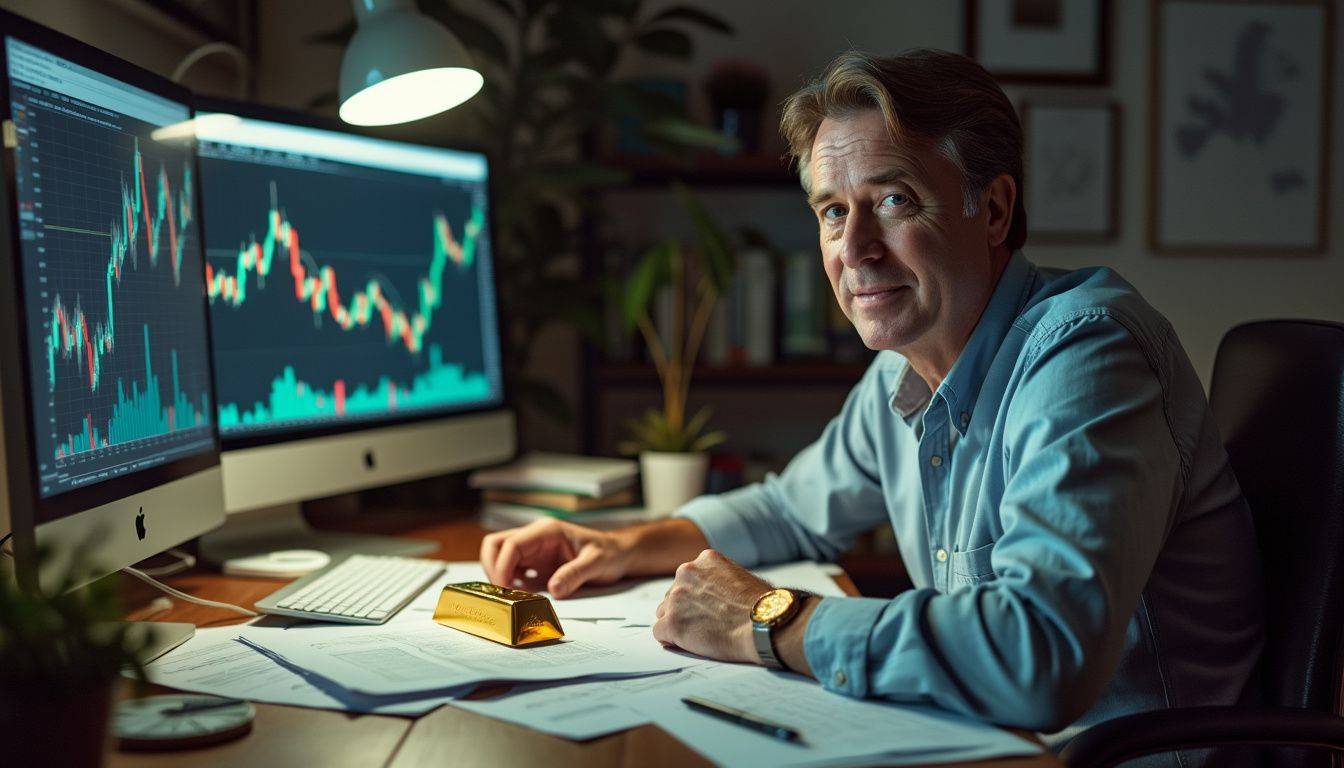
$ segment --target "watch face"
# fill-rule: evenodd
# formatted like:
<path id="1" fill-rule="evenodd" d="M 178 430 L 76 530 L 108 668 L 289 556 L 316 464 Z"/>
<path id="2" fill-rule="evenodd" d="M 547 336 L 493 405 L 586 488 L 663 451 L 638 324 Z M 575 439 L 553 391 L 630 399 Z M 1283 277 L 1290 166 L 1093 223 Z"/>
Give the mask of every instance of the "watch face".
<path id="1" fill-rule="evenodd" d="M 782 588 L 772 590 L 761 597 L 753 607 L 751 619 L 755 622 L 768 623 L 784 615 L 792 605 L 795 598 L 791 591 Z"/>

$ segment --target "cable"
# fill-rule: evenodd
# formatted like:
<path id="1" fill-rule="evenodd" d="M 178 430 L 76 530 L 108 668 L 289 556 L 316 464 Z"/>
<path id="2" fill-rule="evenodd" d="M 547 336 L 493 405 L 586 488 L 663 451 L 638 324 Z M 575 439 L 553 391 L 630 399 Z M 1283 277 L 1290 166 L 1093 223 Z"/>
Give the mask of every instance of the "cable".
<path id="1" fill-rule="evenodd" d="M 190 595 L 160 582 L 143 572 L 131 567 L 125 567 L 122 571 L 171 595 L 185 601 L 204 606 L 220 608 L 236 612 L 251 617 L 259 616 L 259 613 L 233 604 L 209 600 Z"/>
<path id="2" fill-rule="evenodd" d="M 181 82 L 187 71 L 199 61 L 211 55 L 218 53 L 226 54 L 233 59 L 237 67 L 238 81 L 238 89 L 237 94 L 239 99 L 246 99 L 251 72 L 251 65 L 245 52 L 234 45 L 220 41 L 216 41 L 202 45 L 190 52 L 178 65 L 173 72 L 170 79 L 174 82 Z"/>
<path id="3" fill-rule="evenodd" d="M 152 577 L 163 577 L 177 574 L 193 568 L 196 564 L 196 558 L 192 555 L 175 548 L 164 551 L 165 553 L 178 558 L 179 562 L 153 568 L 140 568 L 140 572 Z"/>

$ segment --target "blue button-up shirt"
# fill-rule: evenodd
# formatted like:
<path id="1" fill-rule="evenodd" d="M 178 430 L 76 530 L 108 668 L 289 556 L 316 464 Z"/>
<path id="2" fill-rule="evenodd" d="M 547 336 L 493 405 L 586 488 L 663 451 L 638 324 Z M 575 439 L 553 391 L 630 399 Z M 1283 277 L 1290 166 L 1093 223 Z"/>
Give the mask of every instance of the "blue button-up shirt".
<path id="1" fill-rule="evenodd" d="M 934 393 L 896 352 L 881 352 L 817 441 L 799 453 L 781 474 L 728 494 L 698 498 L 677 512 L 700 526 L 711 546 L 747 566 L 801 558 L 832 559 L 859 535 L 888 520 L 914 587 L 892 599 L 826 598 L 812 615 L 804 637 L 804 655 L 821 684 L 843 694 L 932 704 L 1004 725 L 1058 733 L 1055 744 L 1087 725 L 1130 712 L 1238 701 L 1261 651 L 1264 621 L 1260 563 L 1250 514 L 1228 462 L 1199 380 L 1167 321 L 1111 269 L 1067 271 L 1036 268 L 1019 253 L 1013 255 L 962 354 Z"/>

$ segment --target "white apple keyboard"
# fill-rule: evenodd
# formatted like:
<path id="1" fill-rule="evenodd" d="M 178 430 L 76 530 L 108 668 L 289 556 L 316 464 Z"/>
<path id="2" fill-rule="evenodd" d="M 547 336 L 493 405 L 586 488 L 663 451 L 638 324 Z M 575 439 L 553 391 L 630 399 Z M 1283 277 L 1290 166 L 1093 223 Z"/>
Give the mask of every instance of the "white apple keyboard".
<path id="1" fill-rule="evenodd" d="M 447 563 L 437 560 L 389 556 L 352 555 L 326 569 L 300 578 L 256 603 L 256 609 L 266 613 L 319 621 L 361 624 L 380 624 L 388 620 L 445 571 Z"/>

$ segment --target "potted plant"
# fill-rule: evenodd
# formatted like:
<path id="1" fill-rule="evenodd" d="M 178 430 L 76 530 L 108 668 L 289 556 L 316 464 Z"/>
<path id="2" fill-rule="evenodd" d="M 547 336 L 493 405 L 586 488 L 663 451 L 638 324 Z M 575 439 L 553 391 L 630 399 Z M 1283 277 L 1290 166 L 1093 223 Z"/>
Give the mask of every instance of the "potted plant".
<path id="1" fill-rule="evenodd" d="M 621 297 L 623 317 L 627 327 L 637 329 L 646 344 L 661 386 L 663 406 L 627 423 L 632 437 L 618 446 L 621 453 L 639 454 L 646 507 L 655 512 L 668 512 L 703 492 L 709 449 L 727 439 L 724 432 L 707 430 L 712 413 L 706 406 L 688 417 L 687 404 L 694 367 L 718 298 L 729 286 L 735 267 L 735 250 L 726 235 L 684 186 L 675 185 L 674 191 L 694 224 L 698 242 L 695 248 L 687 251 L 678 240 L 665 240 L 649 248 L 640 258 L 624 286 Z M 661 329 L 654 325 L 649 307 L 662 288 L 670 289 L 671 322 Z"/>
<path id="2" fill-rule="evenodd" d="M 121 614 L 118 580 L 106 577 L 78 588 L 93 575 L 80 551 L 52 594 L 42 594 L 21 589 L 10 572 L 0 573 L 0 739 L 9 765 L 101 766 L 107 742 L 109 716 L 123 668 L 130 666 L 143 681 L 142 653 L 152 638 L 142 633 L 132 633 L 129 624 L 115 621 Z"/>

